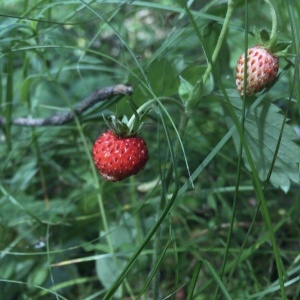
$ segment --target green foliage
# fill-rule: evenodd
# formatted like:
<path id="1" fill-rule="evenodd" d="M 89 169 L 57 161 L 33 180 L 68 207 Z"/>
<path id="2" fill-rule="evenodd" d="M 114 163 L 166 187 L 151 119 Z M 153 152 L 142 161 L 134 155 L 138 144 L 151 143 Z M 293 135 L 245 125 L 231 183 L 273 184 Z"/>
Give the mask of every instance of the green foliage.
<path id="1" fill-rule="evenodd" d="M 111 1 L 6 0 L 0 3 L 0 217 L 0 300 L 97 299 L 273 299 L 299 299 L 299 208 L 299 136 L 294 129 L 299 129 L 299 56 L 299 19 L 300 4 L 296 1 L 285 2 L 273 1 L 278 23 L 277 50 L 285 50 L 285 55 L 280 58 L 280 73 L 274 85 L 249 99 L 241 99 L 235 91 L 235 63 L 245 49 L 246 36 L 250 47 L 254 45 L 253 33 L 245 34 L 244 29 L 256 27 L 264 40 L 268 40 L 272 18 L 268 4 L 260 1 Z M 131 126 L 141 117 L 140 133 L 147 142 L 150 158 L 144 170 L 137 175 L 119 182 L 106 182 L 99 176 L 92 160 L 91 150 L 94 141 L 107 127 L 102 117 L 114 115 L 126 118 Z M 98 89 L 117 84 L 130 84 L 134 94 L 97 103 L 71 122 L 60 126 L 29 127 L 16 125 L 11 122 L 17 118 L 44 118 L 72 110 L 81 101 Z"/>
<path id="2" fill-rule="evenodd" d="M 285 119 L 276 105 L 269 103 L 265 103 L 254 109 L 247 112 L 246 120 L 244 126 L 245 131 L 244 133 L 245 139 L 249 147 L 250 152 L 255 164 L 256 170 L 259 176 L 262 181 L 269 180 L 268 175 L 271 174 L 270 181 L 274 187 L 279 188 L 286 192 L 290 190 L 291 181 L 299 184 L 299 171 L 300 149 L 298 145 L 294 142 L 297 138 L 295 130 L 289 125 L 285 123 Z M 236 91 L 228 91 L 231 104 L 234 108 L 236 114 L 241 120 L 242 114 L 242 103 L 238 94 Z M 237 152 L 239 148 L 240 140 L 238 134 L 234 134 L 233 138 Z M 243 157 L 245 160 L 246 166 L 250 171 L 250 167 L 244 152 Z M 228 117 L 228 124 L 230 128 L 233 125 L 230 117 Z M 281 129 L 284 125 L 282 133 Z M 277 145 L 280 148 L 277 150 Z"/>

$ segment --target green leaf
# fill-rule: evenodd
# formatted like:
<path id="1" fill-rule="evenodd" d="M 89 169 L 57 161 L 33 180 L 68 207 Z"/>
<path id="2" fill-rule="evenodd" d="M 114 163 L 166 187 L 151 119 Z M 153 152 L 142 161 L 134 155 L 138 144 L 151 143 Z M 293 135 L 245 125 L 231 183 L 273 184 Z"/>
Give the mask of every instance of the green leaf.
<path id="1" fill-rule="evenodd" d="M 284 116 L 280 113 L 280 109 L 272 103 L 264 102 L 262 105 L 254 109 L 247 117 L 245 123 L 245 130 L 244 135 L 257 170 L 259 176 L 262 181 L 266 180 L 269 170 L 271 167 L 278 141 L 282 125 L 284 121 Z M 276 188 L 281 188 L 284 192 L 288 192 L 291 182 L 299 183 L 299 172 L 300 148 L 294 141 L 297 137 L 296 133 L 290 125 L 285 124 L 282 137 L 273 170 L 270 179 L 271 184 Z M 237 116 L 241 118 L 242 106 L 242 101 L 235 90 L 229 93 L 231 103 Z M 240 139 L 237 131 L 233 136 L 234 142 L 237 152 L 239 148 Z M 227 122 L 230 128 L 233 123 L 225 108 Z M 251 170 L 244 152 L 243 159 L 248 170 Z"/>
<path id="2" fill-rule="evenodd" d="M 48 269 L 46 263 L 44 263 L 40 265 L 37 265 L 34 269 L 29 272 L 27 279 L 27 283 L 29 287 L 33 289 L 36 286 L 42 286 L 43 284 L 46 280 L 49 275 L 49 267 Z"/>
<path id="3" fill-rule="evenodd" d="M 147 81 L 146 86 L 149 82 L 149 87 L 153 93 L 149 93 L 148 89 L 137 81 L 135 77 L 129 77 L 128 81 L 132 84 L 134 91 L 133 95 L 131 97 L 137 107 L 138 107 L 145 103 L 145 99 L 153 98 L 153 94 L 154 94 L 160 97 L 166 96 L 168 97 L 177 94 L 179 85 L 179 74 L 176 63 L 165 58 L 152 62 L 149 67 L 145 67 L 147 75 Z M 128 115 L 132 113 L 131 109 L 126 102 L 119 102 L 118 105 L 118 109 L 123 113 Z M 142 75 L 136 75 L 140 77 Z"/>
<path id="4" fill-rule="evenodd" d="M 253 26 L 253 36 L 254 36 L 256 41 L 261 41 L 261 34 L 259 29 L 255 26 Z"/>
<path id="5" fill-rule="evenodd" d="M 207 81 L 205 85 L 203 85 L 202 78 L 206 71 L 207 67 L 206 65 L 200 65 L 194 64 L 188 66 L 181 72 L 180 77 L 180 78 L 184 78 L 185 82 L 186 81 L 193 86 L 193 87 L 189 94 L 191 98 L 193 94 L 194 93 L 198 99 L 197 98 L 198 102 L 202 95 L 206 95 L 211 93 L 214 87 L 214 83 L 213 79 L 208 81 Z"/>
<path id="6" fill-rule="evenodd" d="M 264 43 L 270 40 L 270 36 L 267 30 L 266 29 L 262 29 L 260 32 L 260 37 L 262 42 Z"/>
<path id="7" fill-rule="evenodd" d="M 108 290 L 118 277 L 126 265 L 129 259 L 129 255 L 124 253 L 129 253 L 133 251 L 135 244 L 136 232 L 134 220 L 129 213 L 124 213 L 121 219 L 120 224 L 113 223 L 110 227 L 110 237 L 113 248 L 114 249 L 119 251 L 119 253 L 115 252 L 114 254 L 104 254 L 96 261 L 96 265 L 97 275 L 104 287 Z M 115 297 L 120 298 L 122 297 L 122 286 L 120 286 L 116 292 Z M 107 234 L 104 231 L 101 235 Z"/>
<path id="8" fill-rule="evenodd" d="M 15 185 L 17 187 L 16 191 L 22 191 L 26 190 L 31 182 L 34 176 L 37 174 L 38 170 L 37 164 L 36 160 L 31 160 L 27 162 L 26 162 L 18 168 L 11 180 L 11 184 Z"/>
<path id="9" fill-rule="evenodd" d="M 8 194 L 0 199 L 0 216 L 1 224 L 8 227 L 13 227 L 19 224 L 32 224 L 37 221 L 47 223 L 65 224 L 66 220 L 66 216 L 75 212 L 77 208 L 75 204 L 69 203 L 67 205 L 65 199 L 51 199 L 50 206 L 49 208 L 46 206 L 44 201 L 37 201 L 33 198 L 19 191 L 15 200 L 12 195 Z M 2 188 L 0 190 L 3 194 L 3 192 L 7 192 Z"/>
<path id="10" fill-rule="evenodd" d="M 28 98 L 30 93 L 30 89 L 35 79 L 35 77 L 29 76 L 31 77 L 27 77 L 22 83 L 20 89 L 20 100 L 23 104 L 26 103 L 26 102 Z"/>
<path id="11" fill-rule="evenodd" d="M 212 66 L 213 70 L 212 71 L 212 76 L 209 81 L 205 82 L 204 90 L 204 94 L 208 94 L 214 89 L 218 89 L 218 81 L 222 75 L 222 83 L 228 74 L 231 74 L 232 70 L 230 64 L 229 66 L 230 57 L 232 53 L 232 49 L 228 45 L 225 38 L 225 40 L 222 44 L 219 55 L 216 57 L 215 61 Z M 218 41 L 221 33 L 222 27 L 219 23 L 215 22 L 209 22 L 206 26 L 203 31 L 203 39 L 204 49 L 207 56 L 210 57 L 209 61 L 212 60 L 212 53 L 214 53 L 215 48 Z M 206 65 L 205 67 L 205 73 L 206 71 Z"/>
<path id="12" fill-rule="evenodd" d="M 188 100 L 190 95 L 193 90 L 193 85 L 191 84 L 181 76 L 180 77 L 180 83 L 179 87 L 178 92 L 182 101 L 185 102 Z"/>
<path id="13" fill-rule="evenodd" d="M 281 42 L 276 44 L 273 49 L 272 49 L 274 53 L 275 53 L 287 50 L 291 45 L 292 43 L 291 41 L 287 41 L 285 42 Z"/>
<path id="14" fill-rule="evenodd" d="M 127 261 L 127 259 L 118 258 L 110 256 L 104 255 L 96 261 L 96 269 L 98 278 L 106 289 L 109 289 L 122 270 L 126 265 Z M 122 285 L 118 288 L 117 292 L 113 295 L 117 298 L 121 298 L 122 296 Z"/>
<path id="15" fill-rule="evenodd" d="M 265 44 L 267 48 L 268 49 L 273 53 L 275 53 L 274 49 L 277 44 L 277 36 L 273 36 L 275 37 L 270 38 L 270 40 Z"/>
<path id="16" fill-rule="evenodd" d="M 198 261 L 195 266 L 194 269 L 191 281 L 188 288 L 188 293 L 187 298 L 188 300 L 193 299 L 193 295 L 197 282 L 199 274 L 202 268 L 203 263 L 202 261 Z"/>

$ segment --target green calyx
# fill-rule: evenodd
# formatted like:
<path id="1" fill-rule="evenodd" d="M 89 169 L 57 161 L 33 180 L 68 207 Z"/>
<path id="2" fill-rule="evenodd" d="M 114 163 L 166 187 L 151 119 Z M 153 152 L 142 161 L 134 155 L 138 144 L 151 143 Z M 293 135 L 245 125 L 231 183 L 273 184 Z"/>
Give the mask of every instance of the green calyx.
<path id="1" fill-rule="evenodd" d="M 278 57 L 287 57 L 291 55 L 286 52 L 286 51 L 291 44 L 291 41 L 288 41 L 278 42 L 277 34 L 271 35 L 269 33 L 266 29 L 258 30 L 255 26 L 253 31 L 257 44 L 257 45 L 267 50 Z"/>
<path id="2" fill-rule="evenodd" d="M 113 115 L 108 117 L 103 117 L 105 122 L 108 127 L 112 132 L 115 136 L 120 137 L 126 137 L 133 136 L 136 134 L 130 130 L 127 124 L 127 117 L 125 116 L 121 119 L 117 118 L 117 117 Z"/>
<path id="3" fill-rule="evenodd" d="M 140 110 L 136 110 L 132 103 L 130 103 L 131 108 L 133 111 L 133 116 L 129 119 L 125 116 L 124 115 L 121 119 L 113 115 L 108 117 L 104 117 L 104 120 L 106 124 L 115 136 L 124 138 L 126 137 L 130 137 L 138 135 L 144 123 L 143 121 L 145 117 L 148 113 L 149 109 L 144 111 Z"/>
<path id="4" fill-rule="evenodd" d="M 128 137 L 130 137 L 138 135 L 143 124 L 140 119 L 135 118 L 135 122 L 131 123 L 129 123 L 128 117 L 124 116 L 120 119 L 113 115 L 108 117 L 108 118 L 104 117 L 104 121 L 115 136 L 123 138 Z"/>
<path id="5" fill-rule="evenodd" d="M 277 31 L 277 20 L 276 11 L 270 0 L 264 0 L 264 2 L 268 5 L 270 12 L 272 23 L 272 29 L 270 35 L 269 32 L 265 29 L 263 29 L 259 31 L 257 28 L 254 28 L 254 35 L 258 45 L 264 48 L 273 54 L 274 54 L 278 57 L 286 57 L 291 55 L 285 52 L 291 44 L 291 42 L 289 41 L 278 42 Z"/>

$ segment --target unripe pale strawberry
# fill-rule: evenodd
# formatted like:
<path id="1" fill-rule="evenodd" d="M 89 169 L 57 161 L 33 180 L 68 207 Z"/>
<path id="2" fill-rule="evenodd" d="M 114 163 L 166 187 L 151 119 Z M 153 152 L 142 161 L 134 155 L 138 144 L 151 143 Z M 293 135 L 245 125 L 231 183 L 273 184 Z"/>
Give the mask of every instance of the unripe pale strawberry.
<path id="1" fill-rule="evenodd" d="M 259 46 L 255 46 L 255 47 L 248 49 L 247 60 L 247 77 L 245 81 L 246 83 L 246 95 L 250 96 L 262 90 L 270 85 L 275 79 L 277 75 L 279 66 L 279 59 L 270 52 L 264 48 Z M 245 54 L 242 54 L 238 60 L 236 68 L 236 84 L 238 92 L 243 96 L 244 84 L 244 68 Z"/>

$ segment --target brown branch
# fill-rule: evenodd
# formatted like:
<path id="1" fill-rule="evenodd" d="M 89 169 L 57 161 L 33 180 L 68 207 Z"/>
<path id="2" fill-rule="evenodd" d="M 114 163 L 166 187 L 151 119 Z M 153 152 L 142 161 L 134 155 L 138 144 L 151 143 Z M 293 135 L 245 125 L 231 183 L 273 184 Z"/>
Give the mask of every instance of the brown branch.
<path id="1" fill-rule="evenodd" d="M 80 116 L 83 112 L 94 105 L 100 101 L 104 101 L 114 96 L 118 96 L 131 95 L 133 92 L 133 88 L 130 86 L 120 84 L 112 86 L 105 87 L 96 91 L 77 105 L 72 109 L 64 113 L 55 114 L 47 118 L 16 118 L 11 120 L 11 125 L 26 126 L 34 127 L 37 126 L 59 126 L 67 123 L 72 121 L 76 116 Z M 0 127 L 4 127 L 6 123 L 6 119 L 0 116 Z"/>

